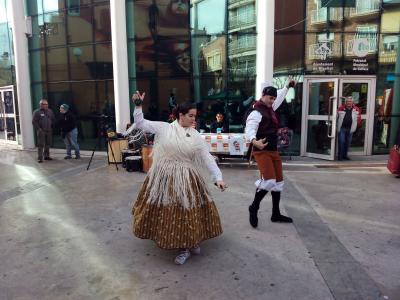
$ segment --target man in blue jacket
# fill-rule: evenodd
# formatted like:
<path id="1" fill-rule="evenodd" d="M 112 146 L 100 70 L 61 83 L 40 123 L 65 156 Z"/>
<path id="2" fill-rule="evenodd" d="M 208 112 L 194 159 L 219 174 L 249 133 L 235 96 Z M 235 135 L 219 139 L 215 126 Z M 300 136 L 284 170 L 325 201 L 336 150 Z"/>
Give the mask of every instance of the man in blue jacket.
<path id="1" fill-rule="evenodd" d="M 63 103 L 60 107 L 60 111 L 61 115 L 58 123 L 61 129 L 61 134 L 63 139 L 66 146 L 67 154 L 63 159 L 72 159 L 71 151 L 73 146 L 75 152 L 75 158 L 78 159 L 80 158 L 80 150 L 79 145 L 77 140 L 78 136 L 78 132 L 77 125 L 75 117 L 69 109 L 69 105 Z"/>

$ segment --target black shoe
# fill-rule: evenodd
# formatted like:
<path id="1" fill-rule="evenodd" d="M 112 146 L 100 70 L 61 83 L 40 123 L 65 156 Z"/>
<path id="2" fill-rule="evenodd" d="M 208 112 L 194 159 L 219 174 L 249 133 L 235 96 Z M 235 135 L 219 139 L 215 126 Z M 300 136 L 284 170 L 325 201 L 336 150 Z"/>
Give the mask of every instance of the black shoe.
<path id="1" fill-rule="evenodd" d="M 258 215 L 257 217 L 258 210 L 254 209 L 250 204 L 249 209 L 249 221 L 252 227 L 256 228 L 258 225 Z"/>
<path id="2" fill-rule="evenodd" d="M 78 155 L 74 158 L 76 159 L 80 159 L 81 157 L 82 156 Z"/>
<path id="3" fill-rule="evenodd" d="M 50 157 L 45 157 L 44 160 L 54 160 Z"/>
<path id="4" fill-rule="evenodd" d="M 63 158 L 65 159 L 72 159 L 72 156 L 68 155 Z"/>
<path id="5" fill-rule="evenodd" d="M 41 159 L 36 160 L 39 162 L 37 163 L 42 163 L 44 161 Z"/>
<path id="6" fill-rule="evenodd" d="M 271 218 L 271 222 L 288 223 L 293 223 L 293 222 L 292 218 L 279 214 L 280 215 L 272 215 Z"/>
<path id="7" fill-rule="evenodd" d="M 345 157 L 342 159 L 346 160 L 350 160 L 350 158 L 349 157 Z"/>

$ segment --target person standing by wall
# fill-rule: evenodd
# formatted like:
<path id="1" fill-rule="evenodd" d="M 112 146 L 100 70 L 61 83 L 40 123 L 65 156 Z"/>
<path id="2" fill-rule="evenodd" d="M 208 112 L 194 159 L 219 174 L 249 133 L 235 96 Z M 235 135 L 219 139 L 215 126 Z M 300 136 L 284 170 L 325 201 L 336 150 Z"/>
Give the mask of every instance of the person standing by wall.
<path id="1" fill-rule="evenodd" d="M 361 125 L 361 109 L 356 106 L 353 102 L 353 97 L 347 97 L 345 104 L 342 104 L 338 109 L 338 129 L 339 135 L 338 156 L 338 160 L 349 160 L 348 154 L 348 150 L 351 144 L 352 138 L 353 133 L 356 131 L 357 127 Z"/>
<path id="2" fill-rule="evenodd" d="M 61 115 L 58 124 L 61 129 L 61 135 L 63 139 L 66 146 L 67 155 L 63 159 L 71 159 L 72 157 L 71 151 L 73 146 L 75 153 L 75 158 L 80 160 L 80 150 L 79 145 L 77 140 L 78 136 L 78 131 L 77 127 L 76 118 L 70 110 L 68 104 L 62 104 L 60 107 L 60 111 Z"/>
<path id="3" fill-rule="evenodd" d="M 52 128 L 54 124 L 55 120 L 54 114 L 51 109 L 48 108 L 48 102 L 45 98 L 39 101 L 40 108 L 34 111 L 33 114 L 32 123 L 36 132 L 37 136 L 38 158 L 38 162 L 42 164 L 43 160 L 52 160 L 49 149 L 52 142 Z"/>

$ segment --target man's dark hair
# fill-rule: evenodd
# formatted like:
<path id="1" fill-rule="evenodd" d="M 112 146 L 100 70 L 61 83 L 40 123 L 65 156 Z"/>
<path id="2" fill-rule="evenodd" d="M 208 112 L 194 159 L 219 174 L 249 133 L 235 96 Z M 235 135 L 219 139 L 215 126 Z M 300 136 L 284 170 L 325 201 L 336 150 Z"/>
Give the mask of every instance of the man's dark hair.
<path id="1" fill-rule="evenodd" d="M 277 90 L 276 88 L 271 86 L 268 86 L 263 89 L 262 94 L 264 96 L 268 95 L 270 96 L 277 97 Z"/>

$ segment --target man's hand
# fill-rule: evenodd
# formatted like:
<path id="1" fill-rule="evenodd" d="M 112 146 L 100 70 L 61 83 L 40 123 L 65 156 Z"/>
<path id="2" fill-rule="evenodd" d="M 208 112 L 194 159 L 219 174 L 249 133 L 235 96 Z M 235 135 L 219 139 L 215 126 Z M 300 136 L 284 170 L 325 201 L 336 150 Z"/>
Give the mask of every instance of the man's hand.
<path id="1" fill-rule="evenodd" d="M 139 91 L 135 91 L 137 92 L 132 95 L 132 100 L 136 106 L 141 106 L 143 101 L 144 101 L 145 93 L 144 91 L 141 95 Z"/>
<path id="2" fill-rule="evenodd" d="M 289 75 L 287 87 L 288 89 L 290 88 L 294 88 L 296 84 L 296 81 L 290 76 Z"/>
<path id="3" fill-rule="evenodd" d="M 254 139 L 253 138 L 252 143 L 257 149 L 262 150 L 267 146 L 268 142 L 266 142 L 266 138 L 258 140 Z"/>
<path id="4" fill-rule="evenodd" d="M 222 191 L 224 191 L 227 187 L 227 185 L 222 181 L 218 181 L 214 184 Z"/>

